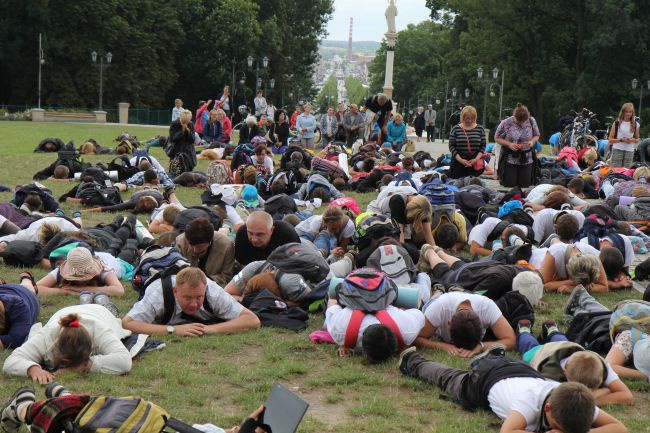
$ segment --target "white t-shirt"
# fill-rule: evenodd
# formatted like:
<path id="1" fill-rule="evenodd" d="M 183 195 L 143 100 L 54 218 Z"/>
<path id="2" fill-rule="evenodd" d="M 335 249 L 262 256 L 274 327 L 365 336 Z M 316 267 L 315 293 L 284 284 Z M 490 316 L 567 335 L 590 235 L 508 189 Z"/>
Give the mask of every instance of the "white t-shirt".
<path id="1" fill-rule="evenodd" d="M 525 200 L 532 202 L 536 204 L 543 205 L 546 199 L 548 192 L 556 185 L 550 184 L 541 184 L 536 186 L 531 190 Z M 572 207 L 573 206 L 581 206 L 587 203 L 587 202 L 574 195 L 572 192 L 568 192 Z"/>
<path id="2" fill-rule="evenodd" d="M 404 344 L 409 346 L 416 339 L 424 325 L 424 316 L 420 310 L 414 309 L 402 310 L 393 306 L 389 306 L 386 310 L 391 317 L 395 322 L 400 331 Z M 327 308 L 326 313 L 326 320 L 327 330 L 334 340 L 339 345 L 343 345 L 348 324 L 351 318 L 353 310 L 349 308 L 344 308 L 339 305 L 334 305 Z M 359 331 L 356 346 L 356 350 L 361 350 L 362 335 L 366 328 L 372 325 L 381 323 L 373 314 L 366 314 L 362 321 Z"/>
<path id="3" fill-rule="evenodd" d="M 566 280 L 568 277 L 566 270 L 566 261 L 565 256 L 567 248 L 572 244 L 557 243 L 549 247 L 547 252 L 555 259 L 555 272 L 557 277 L 561 280 Z M 597 257 L 599 256 L 599 251 L 589 245 L 588 243 L 577 242 L 572 245 L 576 247 L 583 253 L 593 255 Z"/>
<path id="4" fill-rule="evenodd" d="M 79 229 L 76 225 L 65 219 L 60 217 L 45 217 L 35 221 L 25 228 L 16 233 L 0 237 L 0 242 L 10 242 L 16 240 L 24 240 L 37 242 L 40 228 L 46 223 L 52 223 L 58 226 L 63 231 L 78 231 Z"/>
<path id="5" fill-rule="evenodd" d="M 208 278 L 206 291 L 205 295 L 212 309 L 212 314 L 205 310 L 202 305 L 198 312 L 194 315 L 204 320 L 209 320 L 215 318 L 219 318 L 223 320 L 231 320 L 237 318 L 243 310 L 243 306 L 237 302 L 215 282 Z M 162 319 L 164 315 L 164 300 L 161 280 L 157 280 L 147 287 L 144 296 L 140 301 L 136 302 L 127 314 L 132 319 L 146 323 L 154 323 L 158 320 Z M 168 324 L 172 325 L 188 323 L 181 315 L 183 311 L 176 301 L 175 306 L 175 310 Z M 172 286 L 175 285 L 176 277 L 172 276 Z"/>
<path id="6" fill-rule="evenodd" d="M 308 233 L 318 233 L 321 231 L 322 223 L 322 215 L 317 215 L 308 218 L 300 223 L 296 226 L 296 232 L 300 235 Z M 348 218 L 347 225 L 342 229 L 341 237 L 348 239 L 354 235 L 355 231 L 355 227 L 354 223 L 352 219 Z"/>
<path id="7" fill-rule="evenodd" d="M 163 212 L 166 207 L 171 206 L 177 207 L 180 211 L 187 209 L 182 205 L 178 203 L 163 203 L 162 205 L 155 209 L 152 213 L 151 218 L 152 222 L 157 221 L 158 223 L 162 223 L 163 221 Z"/>
<path id="8" fill-rule="evenodd" d="M 553 220 L 556 214 L 563 211 L 547 208 L 540 211 L 534 215 L 533 230 L 536 242 L 541 243 L 555 232 Z M 580 229 L 582 228 L 585 218 L 584 214 L 581 212 L 573 210 L 567 210 L 569 211 L 564 211 L 570 214 L 576 218 Z"/>
<path id="9" fill-rule="evenodd" d="M 619 124 L 616 138 L 620 139 L 627 138 L 633 138 L 634 134 L 631 128 L 631 121 L 620 121 Z M 617 149 L 632 152 L 634 151 L 635 144 L 631 143 L 619 142 L 615 142 L 612 146 L 613 149 Z M 636 130 L 637 132 L 640 126 L 638 122 L 636 124 Z"/>
<path id="10" fill-rule="evenodd" d="M 522 415 L 526 421 L 526 431 L 534 432 L 538 427 L 543 408 L 542 408 L 544 401 L 550 392 L 561 384 L 554 381 L 535 378 L 508 378 L 499 381 L 491 388 L 488 394 L 488 401 L 491 409 L 500 419 L 506 419 L 511 411 L 515 411 Z M 594 406 L 594 422 L 598 416 L 599 412 L 598 407 Z"/>
<path id="11" fill-rule="evenodd" d="M 137 167 L 137 162 L 141 162 L 144 159 L 149 160 L 153 168 L 154 168 L 163 172 L 167 172 L 166 171 L 156 158 L 150 155 L 145 156 L 147 157 L 141 157 L 135 156 L 131 158 L 130 159 L 130 164 Z"/>
<path id="12" fill-rule="evenodd" d="M 533 266 L 538 270 L 540 270 L 545 256 L 548 250 L 548 248 L 533 248 L 530 259 L 528 261 L 529 264 Z"/>
<path id="13" fill-rule="evenodd" d="M 256 166 L 264 165 L 263 166 L 269 175 L 274 173 L 274 166 L 272 157 L 271 157 L 267 155 L 264 157 L 264 161 L 262 165 L 259 163 L 256 157 L 253 157 L 253 164 Z"/>
<path id="14" fill-rule="evenodd" d="M 502 315 L 500 310 L 494 301 L 484 296 L 460 292 L 451 292 L 442 295 L 436 300 L 430 303 L 424 313 L 425 318 L 436 328 L 436 333 L 444 342 L 451 342 L 449 323 L 460 304 L 465 301 L 469 300 L 473 310 L 478 316 L 483 329 L 482 335 L 484 335 L 486 329 L 494 325 Z"/>
<path id="15" fill-rule="evenodd" d="M 483 223 L 474 226 L 470 232 L 468 238 L 468 243 L 470 246 L 472 242 L 476 242 L 478 244 L 482 247 L 486 246 L 488 237 L 494 229 L 501 221 L 501 219 L 493 217 L 487 217 Z M 524 233 L 528 233 L 528 230 L 526 226 L 517 224 L 514 224 L 514 226 L 520 228 Z"/>
<path id="16" fill-rule="evenodd" d="M 621 234 L 621 237 L 623 240 L 625 250 L 624 259 L 624 266 L 627 267 L 631 266 L 634 260 L 634 251 L 631 242 L 627 236 Z M 600 243 L 601 241 L 606 240 L 610 242 L 612 247 L 616 246 L 609 236 L 604 237 L 599 239 Z M 580 239 L 580 243 L 588 244 L 588 239 L 589 238 L 585 237 Z"/>

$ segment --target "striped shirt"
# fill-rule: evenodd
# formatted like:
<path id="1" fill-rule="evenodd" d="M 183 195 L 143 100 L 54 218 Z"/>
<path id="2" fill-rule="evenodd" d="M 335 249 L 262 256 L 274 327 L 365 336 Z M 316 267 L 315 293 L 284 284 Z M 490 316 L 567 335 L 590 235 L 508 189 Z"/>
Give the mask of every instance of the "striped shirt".
<path id="1" fill-rule="evenodd" d="M 452 155 L 452 161 L 458 155 L 462 158 L 468 160 L 474 159 L 479 152 L 484 153 L 486 145 L 486 133 L 484 127 L 478 124 L 475 128 L 464 130 L 460 125 L 456 125 L 451 128 L 449 139 L 449 149 Z M 469 142 L 469 151 L 468 148 L 468 140 Z"/>

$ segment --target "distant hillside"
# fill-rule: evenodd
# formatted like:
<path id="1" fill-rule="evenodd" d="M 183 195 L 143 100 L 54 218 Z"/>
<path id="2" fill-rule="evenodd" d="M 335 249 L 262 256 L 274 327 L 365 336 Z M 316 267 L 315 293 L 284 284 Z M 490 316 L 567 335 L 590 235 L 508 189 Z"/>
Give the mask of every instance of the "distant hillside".
<path id="1" fill-rule="evenodd" d="M 380 47 L 380 43 L 375 41 L 353 41 L 353 50 L 373 53 Z M 347 49 L 348 41 L 324 40 L 320 43 L 321 47 L 326 47 L 343 48 Z"/>

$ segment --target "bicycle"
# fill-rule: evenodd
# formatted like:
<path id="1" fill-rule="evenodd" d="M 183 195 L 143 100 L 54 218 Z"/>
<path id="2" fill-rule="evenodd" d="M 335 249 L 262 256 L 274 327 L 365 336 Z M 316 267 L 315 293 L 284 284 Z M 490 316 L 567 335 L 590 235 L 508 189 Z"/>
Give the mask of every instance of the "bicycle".
<path id="1" fill-rule="evenodd" d="M 564 127 L 560 137 L 560 149 L 564 147 L 573 147 L 578 151 L 589 146 L 598 147 L 598 141 L 591 131 L 590 124 L 595 121 L 596 114 L 585 108 L 583 108 L 580 113 L 574 112 L 575 116 L 572 122 Z"/>

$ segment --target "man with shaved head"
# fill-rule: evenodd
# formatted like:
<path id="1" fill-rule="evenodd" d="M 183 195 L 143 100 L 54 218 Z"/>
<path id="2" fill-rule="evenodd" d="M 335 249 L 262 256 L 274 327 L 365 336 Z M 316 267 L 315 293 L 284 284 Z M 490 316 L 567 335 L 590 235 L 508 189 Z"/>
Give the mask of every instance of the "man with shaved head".
<path id="1" fill-rule="evenodd" d="M 269 254 L 279 246 L 292 242 L 301 242 L 293 226 L 283 221 L 274 221 L 271 215 L 263 211 L 256 211 L 251 213 L 247 220 L 245 225 L 239 228 L 236 235 L 235 242 L 235 259 L 243 266 L 257 260 L 266 260 Z"/>

